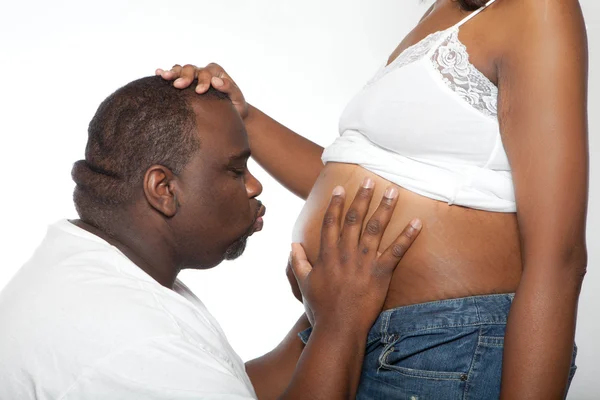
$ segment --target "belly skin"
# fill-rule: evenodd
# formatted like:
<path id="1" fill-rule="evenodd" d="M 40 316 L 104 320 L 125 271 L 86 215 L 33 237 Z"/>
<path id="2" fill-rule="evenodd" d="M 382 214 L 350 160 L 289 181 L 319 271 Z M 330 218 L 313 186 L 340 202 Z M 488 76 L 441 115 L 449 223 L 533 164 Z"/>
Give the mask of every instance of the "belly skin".
<path id="1" fill-rule="evenodd" d="M 423 222 L 423 228 L 418 238 L 399 264 L 394 274 L 384 309 L 438 300 L 485 294 L 514 292 L 518 285 L 522 270 L 517 220 L 515 213 L 496 213 L 465 208 L 430 199 L 396 186 L 400 191 L 398 204 L 381 244 L 380 250 L 386 249 L 413 217 L 419 217 Z M 303 244 L 310 262 L 314 262 L 318 257 L 321 223 L 333 189 L 337 185 L 345 186 L 347 195 L 346 210 L 363 180 L 367 175 L 376 181 L 374 200 L 369 211 L 369 216 L 374 212 L 386 188 L 395 185 L 357 165 L 337 163 L 328 163 L 321 172 L 294 226 L 293 240 Z"/>

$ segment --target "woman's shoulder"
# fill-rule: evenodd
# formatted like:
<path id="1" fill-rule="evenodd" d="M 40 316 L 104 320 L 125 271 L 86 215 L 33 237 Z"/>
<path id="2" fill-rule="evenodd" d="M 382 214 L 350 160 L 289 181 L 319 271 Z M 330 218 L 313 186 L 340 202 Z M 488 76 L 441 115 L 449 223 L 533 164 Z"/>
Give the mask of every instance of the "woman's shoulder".
<path id="1" fill-rule="evenodd" d="M 504 38 L 502 51 L 508 53 L 538 46 L 548 47 L 550 41 L 557 41 L 559 45 L 566 42 L 575 43 L 585 36 L 585 26 L 579 0 L 498 0 L 492 5 L 496 8 L 495 17 L 496 26 L 503 31 L 500 35 Z"/>

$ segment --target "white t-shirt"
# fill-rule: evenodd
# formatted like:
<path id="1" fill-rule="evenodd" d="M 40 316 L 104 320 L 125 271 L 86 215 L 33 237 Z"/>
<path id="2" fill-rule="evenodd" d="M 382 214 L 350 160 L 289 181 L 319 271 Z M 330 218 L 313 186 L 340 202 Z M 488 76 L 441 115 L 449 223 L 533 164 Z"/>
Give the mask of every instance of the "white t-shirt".
<path id="1" fill-rule="evenodd" d="M 64 220 L 49 227 L 47 236 L 31 258 L 0 293 L 0 400 L 75 400 L 100 399 L 104 400 L 225 399 L 256 399 L 255 394 L 242 361 L 229 344 L 221 328 L 202 303 L 184 284 L 177 280 L 173 291 L 165 288 L 134 264 L 115 247 L 98 237 Z"/>

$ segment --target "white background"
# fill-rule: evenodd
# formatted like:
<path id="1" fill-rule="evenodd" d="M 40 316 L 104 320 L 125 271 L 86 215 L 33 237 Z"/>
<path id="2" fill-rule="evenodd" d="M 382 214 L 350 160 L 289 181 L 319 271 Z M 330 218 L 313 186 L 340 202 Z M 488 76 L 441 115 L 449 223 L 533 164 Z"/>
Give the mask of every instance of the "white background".
<path id="1" fill-rule="evenodd" d="M 282 0 L 204 0 L 169 2 L 147 1 L 0 0 L 0 63 L 3 67 L 0 100 L 0 172 L 3 184 L 0 196 L 1 234 L 0 289 L 29 257 L 45 233 L 46 226 L 59 219 L 76 217 L 72 201 L 71 163 L 83 157 L 87 125 L 100 102 L 115 89 L 139 77 L 153 74 L 154 68 L 189 63 L 203 65 L 214 60 L 222 64 L 238 82 L 249 101 L 293 129 L 324 146 L 336 138 L 338 118 L 347 101 L 357 92 L 424 12 L 427 5 L 416 0 L 307 0 L 294 2 Z M 245 360 L 260 355 L 276 345 L 303 310 L 290 293 L 284 271 L 288 255 L 292 226 L 302 203 L 255 166 L 254 171 L 265 187 L 262 199 L 268 207 L 264 232 L 252 238 L 244 257 L 206 272 L 188 271 L 180 276 L 203 300 L 220 321 L 234 347 Z M 577 336 L 579 348 L 578 369 L 569 399 L 597 399 L 600 355 L 598 309 L 600 286 L 600 140 L 597 133 L 600 126 L 600 6 L 597 0 L 581 0 L 588 28 L 590 52 L 590 105 L 591 187 L 588 226 L 589 269 L 581 298 Z"/>

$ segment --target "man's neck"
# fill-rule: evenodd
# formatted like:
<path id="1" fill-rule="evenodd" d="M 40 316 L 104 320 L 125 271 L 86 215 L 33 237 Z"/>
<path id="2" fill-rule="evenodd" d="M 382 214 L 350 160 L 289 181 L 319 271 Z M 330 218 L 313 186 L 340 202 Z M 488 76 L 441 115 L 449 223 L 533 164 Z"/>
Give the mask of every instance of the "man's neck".
<path id="1" fill-rule="evenodd" d="M 173 248 L 167 239 L 161 236 L 156 235 L 157 230 L 151 228 L 147 229 L 138 229 L 127 227 L 123 224 L 118 228 L 113 230 L 110 235 L 98 228 L 83 221 L 79 220 L 69 220 L 73 224 L 103 239 L 112 245 L 116 247 L 128 258 L 141 269 L 163 286 L 172 289 L 177 276 L 180 270 L 176 265 Z"/>

